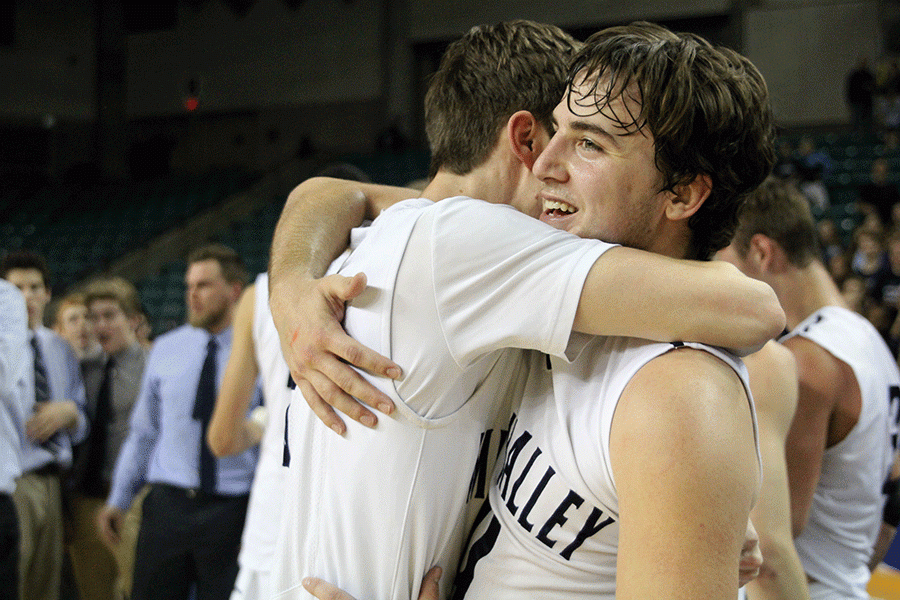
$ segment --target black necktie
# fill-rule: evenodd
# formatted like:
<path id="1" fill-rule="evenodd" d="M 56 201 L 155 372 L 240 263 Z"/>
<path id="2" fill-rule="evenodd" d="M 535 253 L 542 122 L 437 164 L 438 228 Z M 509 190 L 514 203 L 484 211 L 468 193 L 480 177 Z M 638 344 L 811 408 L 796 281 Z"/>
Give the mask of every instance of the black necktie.
<path id="1" fill-rule="evenodd" d="M 109 425 L 112 415 L 112 402 L 111 398 L 112 380 L 112 370 L 114 366 L 114 360 L 111 356 L 105 364 L 102 381 L 98 393 L 97 400 L 88 447 L 88 454 L 86 458 L 84 488 L 87 494 L 97 497 L 105 497 L 108 493 L 103 479 L 103 471 L 106 455 L 107 438 Z"/>
<path id="2" fill-rule="evenodd" d="M 209 422 L 212 414 L 216 396 L 216 353 L 217 345 L 215 337 L 211 337 L 208 344 L 207 355 L 201 370 L 193 414 L 193 418 L 201 421 L 200 458 L 200 482 L 202 491 L 214 494 L 216 486 L 216 459 L 212 454 L 206 442 L 206 435 Z"/>
<path id="3" fill-rule="evenodd" d="M 34 361 L 35 395 L 35 408 L 37 408 L 38 404 L 50 401 L 50 391 L 48 375 L 36 333 L 31 336 L 31 344 L 33 349 Z M 52 453 L 55 457 L 58 455 L 60 448 L 59 433 L 57 432 L 41 444 L 41 447 Z"/>

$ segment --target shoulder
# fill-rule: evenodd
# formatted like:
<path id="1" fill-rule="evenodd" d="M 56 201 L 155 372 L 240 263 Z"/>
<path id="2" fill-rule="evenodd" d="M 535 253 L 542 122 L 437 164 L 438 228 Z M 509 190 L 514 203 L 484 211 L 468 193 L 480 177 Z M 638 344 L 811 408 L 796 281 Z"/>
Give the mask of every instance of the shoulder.
<path id="1" fill-rule="evenodd" d="M 148 357 L 150 350 L 146 348 L 139 343 L 135 343 L 126 350 L 123 357 L 125 363 L 137 366 L 142 368 Z"/>
<path id="2" fill-rule="evenodd" d="M 759 414 L 769 414 L 780 422 L 787 422 L 788 427 L 796 409 L 798 380 L 796 361 L 791 351 L 778 342 L 770 341 L 760 350 L 744 359 L 748 368 L 755 405 Z"/>
<path id="3" fill-rule="evenodd" d="M 434 204 L 430 210 L 444 218 L 453 216 L 464 217 L 469 217 L 476 215 L 483 219 L 503 221 L 510 219 L 517 222 L 540 222 L 520 212 L 508 204 L 499 204 L 464 196 L 458 196 L 443 200 Z"/>
<path id="4" fill-rule="evenodd" d="M 36 330 L 35 334 L 41 342 L 42 346 L 56 353 L 67 361 L 71 361 L 78 362 L 76 355 L 67 341 L 54 331 L 46 327 L 42 326 Z"/>
<path id="5" fill-rule="evenodd" d="M 687 479 L 688 487 L 706 485 L 718 488 L 738 485 L 752 495 L 757 482 L 758 458 L 754 420 L 744 383 L 733 367 L 710 353 L 696 348 L 679 348 L 649 361 L 635 374 L 622 394 L 613 419 L 610 442 L 610 451 L 617 480 L 663 476 L 668 481 Z"/>
<path id="6" fill-rule="evenodd" d="M 831 390 L 837 389 L 848 374 L 849 366 L 838 358 L 822 345 L 812 340 L 802 336 L 795 336 L 785 340 L 783 344 L 791 352 L 796 363 L 797 372 L 801 387 L 817 390 L 828 397 L 832 396 Z"/>
<path id="7" fill-rule="evenodd" d="M 652 390 L 664 395 L 681 394 L 705 394 L 726 390 L 743 392 L 744 387 L 734 367 L 716 356 L 711 352 L 695 346 L 672 349 L 650 360 L 635 374 L 630 385 L 646 391 Z"/>
<path id="8" fill-rule="evenodd" d="M 184 350 L 186 346 L 191 347 L 203 341 L 204 337 L 201 330 L 195 328 L 188 324 L 185 324 L 160 335 L 156 338 L 150 351 L 150 356 L 153 357 L 168 353 L 178 349 Z"/>
<path id="9" fill-rule="evenodd" d="M 708 352 L 693 348 L 681 348 L 661 355 L 649 361 L 638 370 L 625 388 L 619 402 L 613 424 L 613 430 L 625 434 L 657 439 L 665 444 L 699 447 L 722 442 L 736 429 L 745 426 L 752 432 L 752 419 L 745 385 L 734 368 Z"/>

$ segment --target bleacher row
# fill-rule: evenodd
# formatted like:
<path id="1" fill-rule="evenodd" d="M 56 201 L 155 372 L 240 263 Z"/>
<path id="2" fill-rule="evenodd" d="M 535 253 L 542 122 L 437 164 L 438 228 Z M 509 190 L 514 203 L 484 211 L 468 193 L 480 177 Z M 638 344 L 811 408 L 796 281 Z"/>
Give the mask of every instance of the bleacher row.
<path id="1" fill-rule="evenodd" d="M 222 204 L 232 194 L 247 190 L 260 176 L 236 169 L 211 172 L 203 175 L 173 175 L 148 181 L 80 186 L 24 182 L 18 186 L 7 181 L 0 190 L 0 231 L 4 250 L 32 249 L 46 256 L 53 271 L 53 291 L 56 296 L 100 273 L 118 257 L 141 246 L 194 215 Z M 889 160 L 892 180 L 900 184 L 900 151 L 887 147 L 879 136 L 830 132 L 812 135 L 817 146 L 832 158 L 834 168 L 823 178 L 831 197 L 831 207 L 815 216 L 833 218 L 846 236 L 861 222 L 855 207 L 857 186 L 868 180 L 872 160 L 880 157 Z M 184 322 L 184 259 L 165 264 L 156 274 L 135 281 L 156 336 Z M 281 202 L 268 202 L 241 221 L 226 223 L 212 239 L 233 247 L 244 258 L 252 277 L 266 269 L 271 236 L 283 206 Z M 427 176 L 428 157 L 426 152 L 409 152 L 401 154 L 359 154 L 340 158 L 359 167 L 376 182 L 399 185 Z M 780 137 L 796 147 L 799 134 L 784 134 Z"/>
<path id="2" fill-rule="evenodd" d="M 37 178 L 4 178 L 0 188 L 0 253 L 22 249 L 32 250 L 45 256 L 51 266 L 53 295 L 59 297 L 77 285 L 101 274 L 117 258 L 145 246 L 154 239 L 198 214 L 224 204 L 236 192 L 246 193 L 260 178 L 260 174 L 237 169 L 221 169 L 201 175 L 177 174 L 139 182 L 72 185 L 44 181 Z M 218 241 L 234 248 L 245 260 L 251 277 L 266 270 L 271 236 L 283 206 L 283 196 L 280 201 L 262 198 L 263 206 L 238 222 L 224 223 L 211 240 L 203 239 L 196 242 Z M 184 258 L 166 264 L 155 274 L 135 280 L 152 327 L 153 335 L 160 335 L 185 321 L 184 290 Z M 399 154 L 356 154 L 338 159 L 358 166 L 376 182 L 399 185 L 427 175 L 428 157 L 426 152 L 407 152 Z"/>
<path id="3" fill-rule="evenodd" d="M 812 208 L 817 219 L 830 218 L 836 223 L 845 242 L 851 242 L 853 231 L 862 223 L 862 216 L 857 209 L 856 204 L 859 186 L 870 181 L 870 174 L 873 161 L 880 158 L 888 162 L 890 182 L 900 185 L 900 150 L 896 146 L 886 142 L 883 134 L 844 131 L 840 132 L 805 133 L 782 134 L 778 142 L 785 141 L 795 148 L 803 135 L 811 137 L 816 148 L 829 156 L 832 162 L 832 169 L 823 175 L 823 181 L 829 192 L 830 206 L 825 211 Z"/>

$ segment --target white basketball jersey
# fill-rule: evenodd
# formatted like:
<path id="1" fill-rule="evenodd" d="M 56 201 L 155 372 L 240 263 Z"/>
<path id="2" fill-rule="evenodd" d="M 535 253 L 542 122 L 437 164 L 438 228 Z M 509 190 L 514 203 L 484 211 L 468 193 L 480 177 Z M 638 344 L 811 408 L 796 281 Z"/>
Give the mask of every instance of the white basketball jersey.
<path id="1" fill-rule="evenodd" d="M 251 490 L 238 564 L 242 567 L 261 571 L 269 571 L 280 524 L 281 500 L 285 470 L 282 465 L 284 426 L 284 414 L 290 395 L 287 385 L 289 372 L 281 351 L 279 339 L 269 308 L 267 273 L 262 273 L 256 279 L 252 332 L 255 349 L 255 358 L 259 368 L 265 406 L 268 413 L 268 420 L 260 446 L 260 453 Z"/>
<path id="2" fill-rule="evenodd" d="M 823 585 L 815 588 L 831 593 L 828 597 L 869 599 L 866 588 L 870 573 L 867 565 L 880 529 L 885 498 L 881 492 L 892 461 L 892 442 L 896 444 L 896 418 L 900 404 L 900 375 L 897 364 L 877 330 L 862 316 L 843 308 L 830 306 L 813 313 L 784 338 L 799 336 L 813 341 L 852 368 L 861 392 L 862 404 L 859 420 L 844 440 L 825 451 L 818 485 L 814 494 L 807 524 L 795 544 L 806 573 Z"/>
<path id="3" fill-rule="evenodd" d="M 538 597 L 543 600 L 610 599 L 615 597 L 619 525 L 619 508 L 609 449 L 612 419 L 621 394 L 636 372 L 652 359 L 680 347 L 700 348 L 720 358 L 738 373 L 750 398 L 746 369 L 736 357 L 700 344 L 663 344 L 631 338 L 605 337 L 591 339 L 582 353 L 571 364 L 533 353 L 525 395 L 510 433 L 504 462 L 498 463 L 490 494 L 491 514 L 478 524 L 459 570 L 453 598 L 502 600 Z"/>
<path id="4" fill-rule="evenodd" d="M 465 198 L 452 198 L 435 204 L 424 200 L 407 201 L 383 212 L 369 228 L 353 231 L 350 251 L 334 263 L 330 272 L 367 274 L 368 289 L 348 306 L 344 324 L 351 336 L 403 366 L 405 376 L 398 382 L 363 375 L 393 399 L 397 408 L 391 417 L 381 415 L 374 431 L 347 419 L 347 433 L 340 438 L 314 417 L 298 391 L 293 394 L 288 421 L 290 464 L 285 497 L 285 513 L 272 577 L 277 598 L 309 597 L 299 584 L 304 576 L 314 575 L 334 583 L 357 598 L 409 600 L 418 596 L 422 576 L 432 565 L 440 564 L 451 581 L 469 527 L 488 490 L 491 469 L 508 427 L 511 399 L 521 396 L 526 377 L 526 352 L 507 348 L 536 348 L 562 356 L 565 352 L 583 283 L 594 261 L 610 246 L 557 231 L 510 208 Z"/>

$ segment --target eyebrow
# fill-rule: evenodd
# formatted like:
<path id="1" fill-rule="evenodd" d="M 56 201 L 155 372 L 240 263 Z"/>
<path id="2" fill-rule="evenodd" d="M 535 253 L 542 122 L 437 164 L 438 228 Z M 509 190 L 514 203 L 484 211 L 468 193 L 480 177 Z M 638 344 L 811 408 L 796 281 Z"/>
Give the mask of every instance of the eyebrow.
<path id="1" fill-rule="evenodd" d="M 618 149 L 621 149 L 621 144 L 617 137 L 611 134 L 599 126 L 583 121 L 574 121 L 569 124 L 571 128 L 576 131 L 591 133 L 603 138 L 606 140 Z"/>

